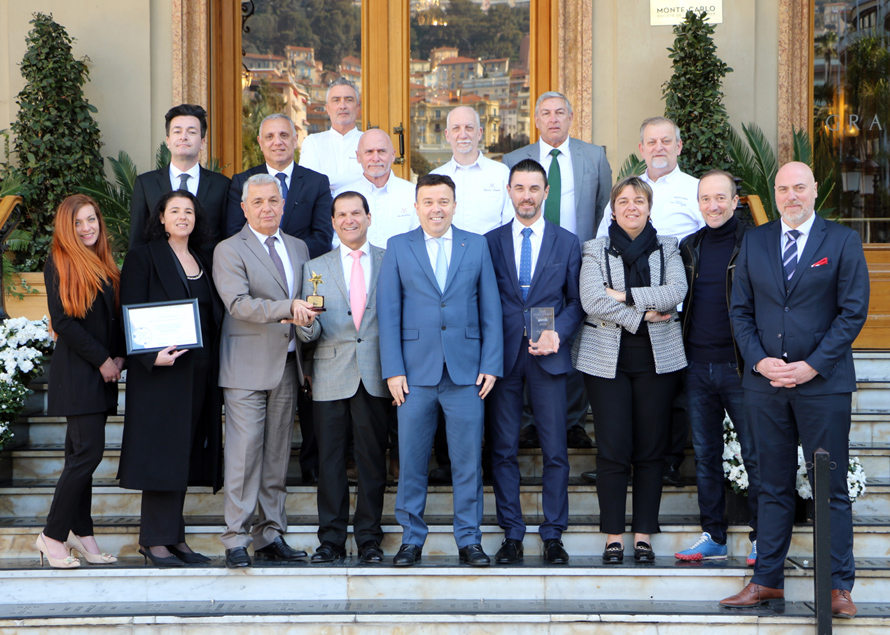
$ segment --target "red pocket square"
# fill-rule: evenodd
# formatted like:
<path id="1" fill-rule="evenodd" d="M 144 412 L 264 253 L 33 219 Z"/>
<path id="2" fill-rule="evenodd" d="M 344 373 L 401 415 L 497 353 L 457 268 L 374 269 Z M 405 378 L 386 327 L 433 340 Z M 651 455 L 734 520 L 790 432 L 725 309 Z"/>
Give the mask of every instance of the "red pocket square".
<path id="1" fill-rule="evenodd" d="M 816 267 L 828 264 L 828 260 L 827 257 L 823 258 L 812 265 L 810 266 L 812 267 Z"/>

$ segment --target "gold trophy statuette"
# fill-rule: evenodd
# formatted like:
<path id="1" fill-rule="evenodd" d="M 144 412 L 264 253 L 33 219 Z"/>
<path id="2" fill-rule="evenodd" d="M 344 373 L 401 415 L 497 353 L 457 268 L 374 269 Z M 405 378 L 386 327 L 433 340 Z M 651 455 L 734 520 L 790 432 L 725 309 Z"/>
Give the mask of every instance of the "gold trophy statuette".
<path id="1" fill-rule="evenodd" d="M 312 305 L 312 310 L 318 312 L 322 312 L 326 310 L 324 306 L 324 296 L 318 294 L 318 285 L 323 283 L 321 275 L 313 271 L 312 270 L 312 275 L 309 279 L 309 281 L 313 286 L 313 294 L 307 296 L 306 300 Z"/>

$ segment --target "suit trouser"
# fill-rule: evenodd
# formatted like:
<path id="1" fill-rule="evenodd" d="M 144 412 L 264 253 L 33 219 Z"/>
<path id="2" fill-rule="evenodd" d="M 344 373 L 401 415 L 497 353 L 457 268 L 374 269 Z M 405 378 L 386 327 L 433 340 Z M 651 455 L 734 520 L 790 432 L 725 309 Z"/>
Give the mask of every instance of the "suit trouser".
<path id="1" fill-rule="evenodd" d="M 67 541 L 70 530 L 79 536 L 90 536 L 94 534 L 91 512 L 92 476 L 101 461 L 105 445 L 105 437 L 106 413 L 68 416 L 65 446 L 65 463 L 57 484 L 44 531 L 46 536 L 59 541 Z"/>
<path id="2" fill-rule="evenodd" d="M 542 497 L 544 520 L 538 529 L 542 540 L 559 539 L 567 527 L 569 463 L 567 453 L 567 436 L 565 432 L 566 406 L 566 374 L 553 375 L 542 369 L 535 356 L 528 353 L 524 340 L 511 374 L 497 381 L 491 395 L 489 424 L 492 447 L 491 454 L 498 523 L 505 531 L 505 538 L 522 540 L 526 530 L 520 503 L 520 473 L 518 463 L 518 451 L 523 391 L 527 388 L 537 421 L 537 429 L 543 455 L 543 486 Z"/>
<path id="3" fill-rule="evenodd" d="M 566 431 L 575 426 L 586 427 L 589 401 L 585 385 L 584 374 L 573 368 L 566 375 L 566 386 L 565 391 L 566 395 L 567 411 L 565 426 Z M 528 397 L 528 390 L 524 396 L 525 401 L 522 413 L 521 427 L 524 428 L 530 425 L 536 425 L 536 417 L 533 406 Z"/>
<path id="4" fill-rule="evenodd" d="M 423 518 L 427 493 L 429 461 L 438 418 L 438 409 L 440 404 L 445 415 L 452 469 L 455 541 L 460 548 L 481 542 L 481 526 L 483 511 L 483 491 L 481 467 L 481 452 L 483 429 L 483 401 L 479 396 L 479 387 L 475 385 L 456 385 L 451 379 L 447 367 L 443 367 L 443 374 L 438 386 L 416 386 L 409 384 L 409 392 L 399 409 L 400 480 L 396 500 L 396 519 L 403 528 L 403 544 L 422 546 L 429 531 Z"/>
<path id="5" fill-rule="evenodd" d="M 287 472 L 293 434 L 297 376 L 296 360 L 289 354 L 280 384 L 271 390 L 257 391 L 229 388 L 224 389 L 225 410 L 225 516 L 227 527 L 220 539 L 226 548 L 245 547 L 253 543 L 255 549 L 265 547 L 287 531 L 287 521 L 285 509 Z M 259 521 L 252 525 L 254 513 L 259 505 Z"/>
<path id="6" fill-rule="evenodd" d="M 597 495 L 600 508 L 600 531 L 606 534 L 623 534 L 625 529 L 627 483 L 632 471 L 633 486 L 631 530 L 636 533 L 650 534 L 659 532 L 658 518 L 662 491 L 662 476 L 671 405 L 679 378 L 679 372 L 656 374 L 651 345 L 643 346 L 622 344 L 618 356 L 616 378 L 610 379 L 585 375 L 587 391 L 591 401 L 598 450 L 597 461 Z"/>
<path id="7" fill-rule="evenodd" d="M 791 543 L 795 506 L 798 438 L 802 444 L 804 457 L 811 464 L 814 451 L 821 447 L 828 451 L 833 468 L 830 472 L 830 522 L 832 589 L 852 590 L 855 577 L 853 552 L 852 509 L 847 487 L 847 468 L 849 461 L 849 435 L 851 423 L 851 393 L 819 395 L 802 395 L 797 388 L 780 388 L 775 394 L 747 390 L 745 403 L 750 426 L 753 431 L 760 469 L 761 487 L 759 500 L 758 555 L 752 582 L 772 588 L 784 588 L 784 562 Z M 808 474 L 812 482 L 812 469 Z"/>
<path id="8" fill-rule="evenodd" d="M 347 431 L 353 431 L 355 457 L 358 474 L 354 520 L 355 543 L 359 546 L 371 539 L 378 544 L 382 541 L 383 533 L 380 525 L 386 484 L 387 417 L 391 400 L 370 395 L 361 381 L 356 394 L 347 399 L 314 402 L 314 410 L 319 424 L 316 430 L 320 462 L 317 504 L 319 517 L 318 537 L 320 542 L 330 542 L 339 546 L 345 546 L 349 513 L 349 491 L 345 465 L 349 438 Z"/>

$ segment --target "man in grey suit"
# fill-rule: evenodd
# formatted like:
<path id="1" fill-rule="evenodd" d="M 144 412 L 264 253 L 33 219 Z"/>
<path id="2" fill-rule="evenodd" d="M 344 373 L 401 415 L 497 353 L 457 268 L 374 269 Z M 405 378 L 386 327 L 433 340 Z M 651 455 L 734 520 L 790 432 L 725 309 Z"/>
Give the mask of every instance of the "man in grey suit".
<path id="1" fill-rule="evenodd" d="M 308 555 L 287 545 L 283 539 L 287 526 L 285 509 L 287 468 L 290 457 L 297 383 L 304 383 L 300 357 L 301 343 L 317 339 L 320 329 L 310 305 L 300 298 L 302 286 L 302 265 L 310 258 L 305 242 L 279 231 L 284 202 L 279 183 L 272 175 L 260 174 L 249 177 L 242 190 L 242 208 L 247 222 L 240 232 L 220 243 L 214 251 L 213 279 L 226 310 L 221 335 L 219 384 L 225 391 L 225 516 L 227 527 L 220 539 L 226 547 L 226 566 L 232 569 L 252 565 L 246 549 L 253 542 L 257 559 L 295 560 Z M 259 520 L 254 524 L 254 513 L 259 504 Z"/>
<path id="2" fill-rule="evenodd" d="M 370 244 L 367 235 L 372 221 L 368 201 L 358 192 L 346 191 L 335 197 L 332 206 L 332 223 L 340 244 L 336 249 L 303 265 L 303 295 L 311 292 L 311 279 L 320 275 L 326 311 L 317 317 L 322 330 L 311 360 L 307 360 L 305 372 L 312 377 L 312 396 L 316 418 L 320 468 L 318 485 L 319 545 L 312 557 L 312 563 L 331 562 L 344 556 L 349 516 L 349 492 L 346 470 L 346 457 L 350 429 L 354 438 L 358 477 L 353 527 L 360 560 L 368 565 L 383 561 L 381 519 L 386 481 L 387 418 L 391 397 L 381 371 L 376 299 L 377 280 L 385 250 Z"/>
<path id="3" fill-rule="evenodd" d="M 545 168 L 550 189 L 544 212 L 546 220 L 578 236 L 581 243 L 593 239 L 609 200 L 612 183 L 611 170 L 603 147 L 568 137 L 574 116 L 569 100 L 560 92 L 548 91 L 540 95 L 535 106 L 535 123 L 540 135 L 539 141 L 505 155 L 502 161 L 510 168 L 525 158 L 539 162 Z M 567 430 L 568 448 L 592 448 L 592 442 L 584 430 L 588 405 L 581 375 L 576 371 L 569 371 L 567 378 L 568 407 Z M 525 428 L 520 439 L 520 447 L 540 447 L 536 428 L 530 418 L 524 417 Z"/>

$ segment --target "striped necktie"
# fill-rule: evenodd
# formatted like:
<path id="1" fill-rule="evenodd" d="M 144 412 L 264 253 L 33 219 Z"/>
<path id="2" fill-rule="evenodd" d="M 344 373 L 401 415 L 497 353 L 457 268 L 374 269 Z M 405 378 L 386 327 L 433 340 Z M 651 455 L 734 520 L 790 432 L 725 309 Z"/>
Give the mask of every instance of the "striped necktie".
<path id="1" fill-rule="evenodd" d="M 784 270 L 786 287 L 789 286 L 791 280 L 795 272 L 798 259 L 798 255 L 797 240 L 802 233 L 795 229 L 784 232 L 787 240 L 783 254 L 783 266 Z"/>

